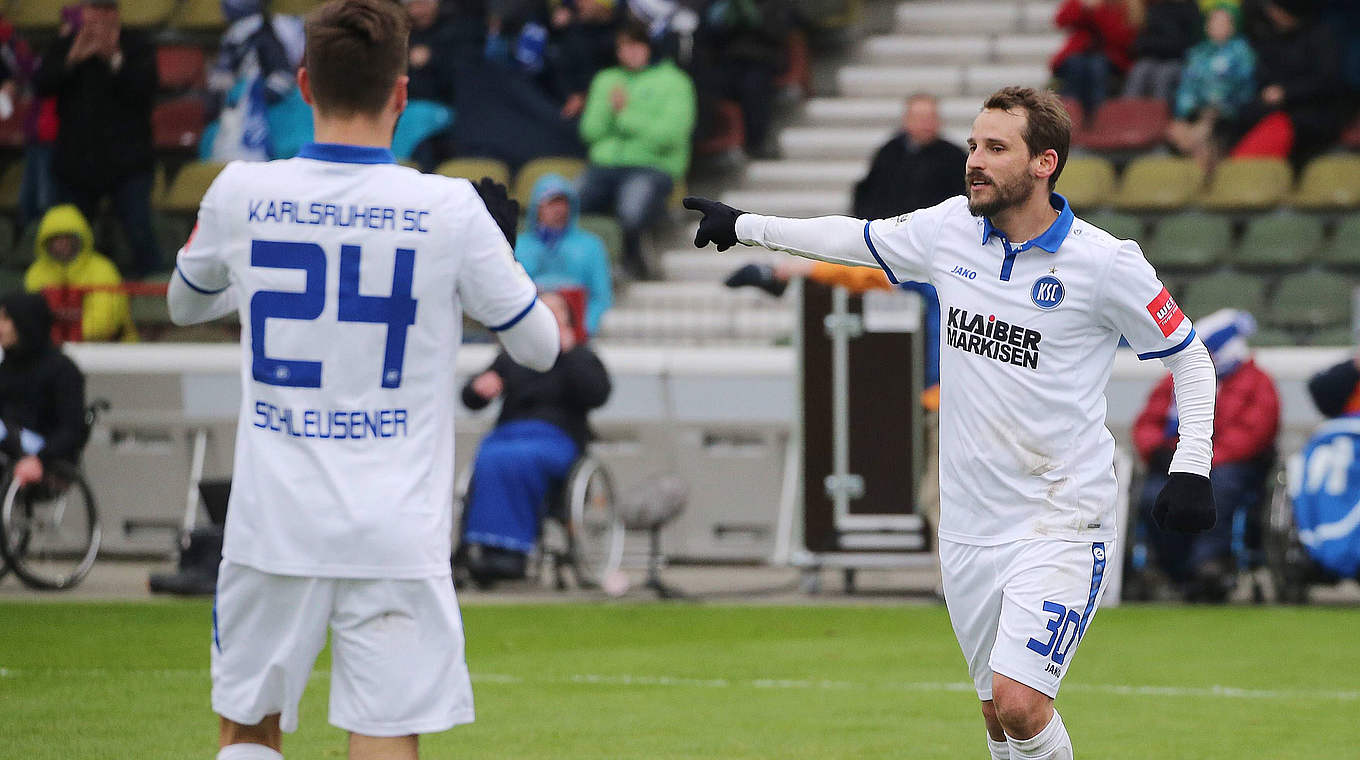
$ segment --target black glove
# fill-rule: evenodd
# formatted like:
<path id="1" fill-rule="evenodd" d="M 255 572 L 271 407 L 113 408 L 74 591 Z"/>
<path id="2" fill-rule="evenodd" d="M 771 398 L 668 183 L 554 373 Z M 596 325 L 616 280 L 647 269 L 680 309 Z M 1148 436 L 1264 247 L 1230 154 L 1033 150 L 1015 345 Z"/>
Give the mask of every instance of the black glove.
<path id="1" fill-rule="evenodd" d="M 1213 528 L 1216 522 L 1216 510 L 1210 481 L 1206 476 L 1181 472 L 1170 472 L 1168 481 L 1157 496 L 1152 512 L 1153 518 L 1159 529 L 1184 533 L 1199 533 Z"/>
<path id="2" fill-rule="evenodd" d="M 695 239 L 696 247 L 703 248 L 710 242 L 716 244 L 718 252 L 722 252 L 738 244 L 735 227 L 737 219 L 743 212 L 720 202 L 700 197 L 690 196 L 683 200 L 683 207 L 703 213 Z"/>
<path id="3" fill-rule="evenodd" d="M 519 201 L 509 198 L 506 186 L 488 177 L 484 177 L 473 185 L 494 220 L 513 249 L 516 244 L 519 213 Z"/>

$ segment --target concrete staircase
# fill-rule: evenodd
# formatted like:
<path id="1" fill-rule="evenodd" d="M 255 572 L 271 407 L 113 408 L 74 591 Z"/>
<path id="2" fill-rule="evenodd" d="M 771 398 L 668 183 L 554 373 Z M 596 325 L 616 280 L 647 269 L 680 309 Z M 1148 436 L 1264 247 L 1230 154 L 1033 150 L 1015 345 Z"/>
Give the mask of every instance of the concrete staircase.
<path id="1" fill-rule="evenodd" d="M 1057 0 L 908 0 L 897 5 L 889 33 L 866 37 L 834 77 L 836 94 L 808 99 L 794 123 L 779 132 L 780 160 L 749 162 L 741 181 L 722 194 L 721 200 L 737 208 L 774 215 L 801 217 L 848 212 L 852 185 L 863 175 L 875 150 L 897 130 L 906 96 L 924 91 L 939 96 L 945 138 L 962 145 L 984 97 L 1004 85 L 1043 86 L 1049 78 L 1048 61 L 1061 45 L 1062 37 L 1052 26 Z M 786 337 L 793 325 L 792 306 L 758 292 L 742 294 L 721 287 L 720 280 L 743 262 L 775 260 L 778 254 L 743 247 L 723 255 L 692 248 L 694 223 L 688 223 L 664 247 L 659 266 L 667 282 L 631 285 L 601 327 L 605 339 L 763 342 Z M 684 297 L 663 295 L 667 287 L 683 288 Z M 696 283 L 714 284 L 710 289 L 695 288 Z M 685 319 L 692 320 L 693 329 L 683 329 Z"/>

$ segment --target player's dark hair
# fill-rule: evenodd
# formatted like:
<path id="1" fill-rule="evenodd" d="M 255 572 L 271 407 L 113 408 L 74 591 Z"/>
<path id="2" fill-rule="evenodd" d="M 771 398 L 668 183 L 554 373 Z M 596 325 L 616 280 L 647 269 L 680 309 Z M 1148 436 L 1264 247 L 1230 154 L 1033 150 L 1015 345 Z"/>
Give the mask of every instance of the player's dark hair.
<path id="1" fill-rule="evenodd" d="M 1039 90 L 1028 87 L 1010 86 L 993 93 L 985 102 L 982 108 L 1006 111 L 1021 109 L 1025 112 L 1026 122 L 1022 134 L 1031 158 L 1052 148 L 1057 154 L 1056 168 L 1048 180 L 1050 190 L 1054 187 L 1065 165 L 1069 151 L 1072 128 L 1071 118 L 1058 95 L 1050 90 Z"/>
<path id="2" fill-rule="evenodd" d="M 303 62 L 306 67 L 314 101 L 319 111 L 340 116 L 361 114 L 375 115 L 381 112 L 399 76 L 405 71 L 408 53 L 409 17 L 397 0 L 331 0 L 308 14 L 305 23 L 306 45 Z"/>

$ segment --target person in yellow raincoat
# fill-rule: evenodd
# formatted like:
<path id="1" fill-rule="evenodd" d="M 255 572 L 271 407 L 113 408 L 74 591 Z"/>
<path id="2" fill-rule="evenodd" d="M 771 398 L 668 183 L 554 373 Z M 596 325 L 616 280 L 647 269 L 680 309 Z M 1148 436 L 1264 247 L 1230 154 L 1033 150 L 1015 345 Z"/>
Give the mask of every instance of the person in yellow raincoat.
<path id="1" fill-rule="evenodd" d="M 93 232 L 88 222 L 76 206 L 68 204 L 53 207 L 41 219 L 36 240 L 34 262 L 25 273 L 24 288 L 30 292 L 42 292 L 59 316 L 61 337 L 66 340 L 135 342 L 139 337 L 131 316 L 128 296 L 116 288 L 122 284 L 122 277 L 112 261 L 94 249 Z M 65 314 L 73 315 L 71 319 L 60 319 Z"/>

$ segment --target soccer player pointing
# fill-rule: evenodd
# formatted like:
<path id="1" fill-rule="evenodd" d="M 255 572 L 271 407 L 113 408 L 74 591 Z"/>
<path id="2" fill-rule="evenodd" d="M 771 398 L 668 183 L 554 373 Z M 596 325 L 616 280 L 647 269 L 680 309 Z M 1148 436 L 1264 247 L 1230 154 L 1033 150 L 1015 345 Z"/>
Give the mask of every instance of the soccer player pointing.
<path id="1" fill-rule="evenodd" d="M 395 123 L 406 104 L 407 16 L 392 0 L 333 0 L 308 15 L 300 90 L 314 110 L 316 140 L 291 160 L 227 165 L 201 202 L 195 233 L 180 252 L 168 296 L 171 317 L 179 324 L 205 321 L 239 309 L 241 325 L 242 403 L 211 646 L 213 710 L 221 716 L 219 760 L 280 760 L 281 732 L 296 730 L 298 703 L 329 628 L 333 653 L 329 721 L 350 733 L 350 758 L 416 759 L 419 736 L 474 720 L 460 617 L 450 576 L 454 374 L 464 311 L 494 329 L 514 361 L 542 372 L 554 366 L 559 346 L 558 324 L 511 253 L 504 229 L 514 230 L 514 209 L 502 187 L 425 174 L 396 165 L 389 145 Z"/>
<path id="2" fill-rule="evenodd" d="M 720 252 L 740 242 L 838 263 L 881 267 L 891 281 L 926 280 L 936 285 L 941 307 L 940 486 L 941 493 L 940 558 L 947 608 L 982 705 L 992 758 L 1070 760 L 1073 746 L 1052 702 L 1100 603 L 1116 537 L 1113 438 L 1105 427 L 1105 391 L 1121 334 L 1143 359 L 1160 358 L 1172 373 L 1180 421 L 1180 441 L 1153 515 L 1164 528 L 1187 532 L 1207 530 L 1216 520 L 1209 479 L 1216 374 L 1208 353 L 1134 241 L 1120 240 L 1076 217 L 1063 197 L 1051 191 L 1067 158 L 1071 122 L 1053 93 L 1010 86 L 990 96 L 972 125 L 966 167 L 967 195 L 891 219 L 867 221 L 838 216 L 794 220 L 745 213 L 708 199 L 687 198 L 685 207 L 703 212 L 695 245 L 716 244 Z"/>

